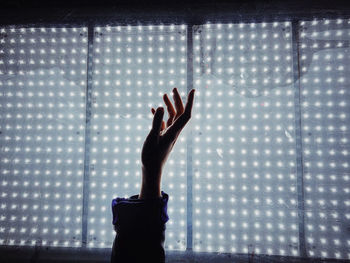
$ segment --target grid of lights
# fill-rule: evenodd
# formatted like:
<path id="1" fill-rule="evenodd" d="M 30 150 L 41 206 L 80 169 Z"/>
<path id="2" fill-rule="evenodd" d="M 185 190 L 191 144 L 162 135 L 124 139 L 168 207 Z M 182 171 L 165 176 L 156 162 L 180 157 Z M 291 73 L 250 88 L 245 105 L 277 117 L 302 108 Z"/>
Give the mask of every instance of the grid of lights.
<path id="1" fill-rule="evenodd" d="M 153 116 L 151 112 L 151 107 L 165 106 L 162 97 L 165 92 L 170 98 L 172 87 L 177 87 L 184 99 L 186 97 L 187 77 L 187 47 L 186 26 L 176 25 L 160 26 L 124 26 L 95 28 L 93 62 L 92 119 L 91 124 L 91 158 L 90 193 L 88 219 L 88 247 L 111 247 L 112 242 L 115 235 L 111 223 L 111 214 L 110 207 L 111 199 L 115 197 L 127 197 L 131 195 L 139 194 L 141 179 L 141 151 L 143 143 L 151 127 Z M 167 224 L 165 248 L 169 249 L 184 250 L 186 246 L 186 137 L 184 132 L 176 144 L 163 172 L 162 190 L 169 194 L 169 207 L 168 211 L 170 219 Z M 164 114 L 165 122 L 168 114 Z"/>
<path id="2" fill-rule="evenodd" d="M 299 254 L 295 150 L 293 68 L 291 22 L 281 23 L 242 24 L 209 24 L 196 28 L 194 32 L 194 78 L 197 100 L 195 105 L 194 120 L 193 167 L 194 171 L 193 188 L 193 249 L 197 251 L 291 255 L 295 256 Z"/>
<path id="3" fill-rule="evenodd" d="M 300 40 L 301 72 L 301 96 L 303 152 L 304 163 L 305 209 L 305 229 L 307 252 L 308 256 L 317 257 L 350 259 L 350 237 L 349 233 L 350 211 L 350 164 L 349 160 L 350 142 L 349 124 L 350 104 L 349 80 L 350 71 L 349 67 L 350 61 L 350 20 L 325 20 L 300 22 L 301 31 Z"/>
<path id="4" fill-rule="evenodd" d="M 0 28 L 0 161 L 0 245 L 26 245 L 63 246 L 72 247 L 81 245 L 82 186 L 84 154 L 86 70 L 87 44 L 87 28 Z"/>
<path id="5" fill-rule="evenodd" d="M 91 118 L 91 143 L 88 148 L 90 160 L 88 208 L 88 247 L 111 247 L 115 235 L 111 223 L 111 199 L 117 196 L 124 197 L 139 193 L 141 180 L 141 147 L 151 127 L 151 107 L 164 106 L 162 95 L 177 87 L 185 101 L 187 90 L 187 30 L 193 30 L 194 82 L 196 97 L 191 120 L 176 144 L 164 170 L 162 190 L 169 194 L 169 220 L 166 233 L 165 249 L 186 250 L 187 166 L 192 163 L 193 177 L 193 241 L 193 249 L 197 251 L 289 255 L 299 256 L 299 242 L 295 126 L 295 107 L 301 107 L 301 116 L 306 248 L 308 257 L 317 257 L 350 259 L 350 241 L 347 229 L 350 221 L 349 152 L 349 76 L 350 20 L 325 20 L 300 22 L 300 91 L 301 105 L 294 105 L 296 87 L 293 78 L 292 32 L 290 22 L 235 24 L 205 24 L 188 29 L 185 25 L 94 27 L 93 50 L 93 72 Z M 23 28 L 7 27 L 0 30 L 0 245 L 81 246 L 86 98 L 87 28 Z M 191 140 L 191 163 L 187 163 L 187 139 Z"/>

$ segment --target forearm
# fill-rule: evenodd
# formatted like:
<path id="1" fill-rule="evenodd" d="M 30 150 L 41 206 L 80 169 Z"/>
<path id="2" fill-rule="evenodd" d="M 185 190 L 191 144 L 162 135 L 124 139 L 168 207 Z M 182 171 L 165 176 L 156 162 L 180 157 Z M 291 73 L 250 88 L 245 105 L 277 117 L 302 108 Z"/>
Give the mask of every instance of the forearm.
<path id="1" fill-rule="evenodd" d="M 139 196 L 139 199 L 152 199 L 156 198 L 161 197 L 161 180 L 162 170 L 160 169 L 156 169 L 152 171 L 149 171 L 142 167 L 142 179 L 141 188 Z"/>

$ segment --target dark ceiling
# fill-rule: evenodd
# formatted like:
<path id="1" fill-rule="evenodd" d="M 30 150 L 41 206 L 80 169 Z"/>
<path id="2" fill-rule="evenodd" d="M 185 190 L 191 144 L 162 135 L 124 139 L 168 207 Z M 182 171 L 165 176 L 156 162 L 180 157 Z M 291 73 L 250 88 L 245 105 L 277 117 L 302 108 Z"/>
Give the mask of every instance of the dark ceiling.
<path id="1" fill-rule="evenodd" d="M 350 14 L 350 0 L 320 0 L 316 1 L 306 0 L 303 1 L 297 0 L 292 1 L 288 0 L 283 1 L 269 0 L 262 1 L 254 0 L 247 0 L 243 1 L 233 0 L 187 0 L 169 0 L 165 1 L 155 0 L 100 0 L 96 1 L 70 0 L 38 0 L 34 1 L 18 0 L 0 0 L 0 24 L 14 24 L 56 22 L 64 23 L 77 22 L 85 22 L 88 20 L 103 21 L 110 20 L 126 21 L 130 22 L 134 21 L 161 21 L 165 22 L 170 21 L 177 23 L 186 22 L 203 22 L 217 19 L 221 20 L 228 17 L 232 19 L 241 20 L 248 17 L 249 20 L 263 18 L 281 16 L 292 18 L 296 16 L 303 17 L 309 17 L 313 15 L 321 14 L 327 16 L 345 15 Z"/>

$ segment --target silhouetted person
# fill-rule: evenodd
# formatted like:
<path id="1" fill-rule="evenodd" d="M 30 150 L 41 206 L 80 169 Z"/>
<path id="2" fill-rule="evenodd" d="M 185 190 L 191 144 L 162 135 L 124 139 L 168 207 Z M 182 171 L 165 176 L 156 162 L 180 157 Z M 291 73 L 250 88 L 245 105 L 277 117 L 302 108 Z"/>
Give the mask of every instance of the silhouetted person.
<path id="1" fill-rule="evenodd" d="M 193 89 L 189 92 L 187 102 L 184 108 L 181 98 L 176 88 L 173 88 L 174 107 L 166 94 L 163 95 L 163 99 L 167 107 L 169 117 L 166 124 L 163 120 L 164 112 L 164 107 L 158 107 L 157 110 L 151 109 L 152 113 L 154 114 L 152 128 L 144 143 L 141 156 L 142 164 L 142 184 L 140 194 L 132 196 L 129 198 L 117 198 L 112 200 L 113 224 L 116 232 L 116 236 L 112 248 L 111 262 L 126 263 L 134 263 L 143 262 L 152 263 L 165 262 L 165 253 L 164 249 L 165 233 L 165 225 L 168 220 L 167 209 L 168 195 L 161 190 L 161 179 L 163 167 L 181 131 L 190 119 L 193 103 L 195 90 Z"/>

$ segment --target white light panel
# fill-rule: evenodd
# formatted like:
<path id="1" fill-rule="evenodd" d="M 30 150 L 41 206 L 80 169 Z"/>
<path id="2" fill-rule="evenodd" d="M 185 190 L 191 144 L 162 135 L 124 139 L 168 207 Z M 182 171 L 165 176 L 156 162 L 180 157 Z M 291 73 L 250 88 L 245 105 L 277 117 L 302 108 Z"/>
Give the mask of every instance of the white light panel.
<path id="1" fill-rule="evenodd" d="M 196 100 L 193 115 L 193 173 L 193 250 L 198 251 L 288 255 L 299 256 L 298 218 L 297 205 L 294 102 L 292 41 L 291 22 L 277 23 L 239 24 L 208 24 L 194 28 L 194 80 L 196 91 Z"/>
<path id="2" fill-rule="evenodd" d="M 165 92 L 172 101 L 172 87 L 177 87 L 180 92 L 185 104 L 187 95 L 186 87 L 187 71 L 187 48 L 186 27 L 179 25 L 164 26 L 159 24 L 148 26 L 124 26 L 95 28 L 94 36 L 92 108 L 90 162 L 91 160 L 90 188 L 88 220 L 88 247 L 111 247 L 115 234 L 112 225 L 111 200 L 116 197 L 128 197 L 139 194 L 141 185 L 141 150 L 145 139 L 151 128 L 153 116 L 151 112 L 151 107 L 165 106 L 162 97 Z M 181 250 L 186 248 L 186 133 L 184 132 L 179 138 L 170 156 L 163 172 L 162 190 L 169 194 L 168 212 L 170 219 L 167 224 L 165 248 Z M 169 117 L 165 112 L 164 121 Z"/>
<path id="3" fill-rule="evenodd" d="M 176 144 L 163 173 L 162 189 L 170 195 L 165 248 L 182 250 L 186 249 L 186 166 L 186 141 L 191 130 L 193 145 L 193 249 L 197 251 L 292 255 L 299 255 L 294 122 L 293 60 L 290 22 L 250 24 L 210 24 L 194 27 L 194 84 L 196 95 L 192 118 Z M 81 246 L 86 89 L 87 28 L 24 28 L 4 27 L 0 31 L 0 245 Z M 186 103 L 187 51 L 186 26 L 126 26 L 94 28 L 93 75 L 88 226 L 88 247 L 110 247 L 115 234 L 111 225 L 111 199 L 117 196 L 126 197 L 139 193 L 141 178 L 141 147 L 150 129 L 152 120 L 151 107 L 164 106 L 162 95 L 177 86 Z M 341 19 L 331 20 L 300 22 L 300 38 L 302 134 L 305 207 L 305 227 L 307 255 L 313 257 L 350 259 L 350 240 L 347 231 L 350 214 L 349 159 L 349 76 L 350 21 Z"/>
<path id="4" fill-rule="evenodd" d="M 19 28 L 8 27 L 0 29 L 0 196 L 0 245 L 81 246 L 82 184 L 83 180 L 86 78 L 87 28 Z"/>
<path id="5" fill-rule="evenodd" d="M 337 19 L 333 20 L 324 19 L 304 22 L 300 23 L 301 34 L 300 32 L 301 84 L 302 130 L 305 207 L 305 228 L 307 252 L 308 256 L 315 257 L 350 259 L 350 237 L 349 233 L 350 211 L 350 136 L 349 129 L 350 117 L 349 67 L 350 61 L 350 20 Z"/>

